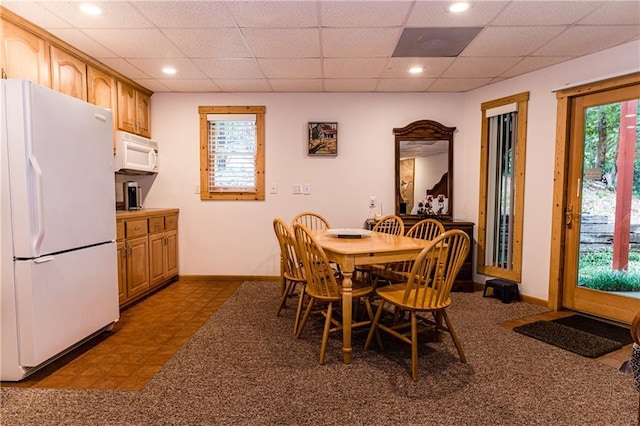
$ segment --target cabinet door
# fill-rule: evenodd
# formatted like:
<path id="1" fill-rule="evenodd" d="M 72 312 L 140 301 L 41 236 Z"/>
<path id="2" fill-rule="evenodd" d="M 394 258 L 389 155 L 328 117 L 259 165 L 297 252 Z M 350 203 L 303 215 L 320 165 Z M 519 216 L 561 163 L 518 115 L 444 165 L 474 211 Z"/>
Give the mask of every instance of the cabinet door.
<path id="1" fill-rule="evenodd" d="M 22 78 L 30 80 L 43 86 L 50 87 L 49 60 L 49 56 L 48 45 L 45 40 L 31 33 L 12 23 L 5 20 L 0 20 L 0 26 L 2 37 L 0 49 L 0 62 L 2 69 L 2 78 Z"/>
<path id="2" fill-rule="evenodd" d="M 166 278 L 170 278 L 174 276 L 178 275 L 178 248 L 177 231 L 170 231 L 166 233 L 166 242 L 165 246 L 166 250 Z"/>
<path id="3" fill-rule="evenodd" d="M 124 241 L 118 241 L 117 244 L 118 273 L 118 291 L 119 303 L 122 304 L 127 298 L 127 256 L 126 246 Z"/>
<path id="4" fill-rule="evenodd" d="M 55 46 L 51 46 L 51 87 L 55 90 L 85 101 L 87 100 L 87 78 L 86 63 L 79 58 Z"/>
<path id="5" fill-rule="evenodd" d="M 149 254 L 150 284 L 152 287 L 160 283 L 165 279 L 165 236 L 164 232 L 159 234 L 153 234 L 149 236 Z"/>
<path id="6" fill-rule="evenodd" d="M 127 132 L 136 133 L 136 110 L 137 106 L 136 101 L 136 91 L 132 86 L 117 80 L 117 90 L 118 94 L 117 109 L 117 124 L 119 129 Z"/>
<path id="7" fill-rule="evenodd" d="M 150 126 L 150 97 L 145 94 L 141 92 L 136 92 L 136 115 L 137 133 L 142 136 L 150 138 L 151 137 Z"/>
<path id="8" fill-rule="evenodd" d="M 148 237 L 146 236 L 127 240 L 126 243 L 128 252 L 127 261 L 127 297 L 130 298 L 146 291 L 149 289 L 149 250 Z"/>
<path id="9" fill-rule="evenodd" d="M 87 66 L 87 101 L 91 103 L 114 111 L 117 101 L 116 102 L 117 92 L 114 78 L 109 74 L 91 66 Z"/>

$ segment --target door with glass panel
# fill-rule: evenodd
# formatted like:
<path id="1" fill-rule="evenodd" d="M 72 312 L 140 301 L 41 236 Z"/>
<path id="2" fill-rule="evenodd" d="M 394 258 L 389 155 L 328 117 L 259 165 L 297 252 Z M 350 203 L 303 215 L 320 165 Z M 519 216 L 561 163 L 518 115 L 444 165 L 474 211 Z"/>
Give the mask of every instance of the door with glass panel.
<path id="1" fill-rule="evenodd" d="M 574 99 L 571 112 L 570 141 L 570 157 L 567 186 L 568 195 L 565 216 L 566 230 L 564 264 L 563 307 L 623 322 L 630 322 L 640 309 L 640 144 L 638 120 L 638 99 L 640 95 L 640 85 L 634 86 L 581 96 Z"/>

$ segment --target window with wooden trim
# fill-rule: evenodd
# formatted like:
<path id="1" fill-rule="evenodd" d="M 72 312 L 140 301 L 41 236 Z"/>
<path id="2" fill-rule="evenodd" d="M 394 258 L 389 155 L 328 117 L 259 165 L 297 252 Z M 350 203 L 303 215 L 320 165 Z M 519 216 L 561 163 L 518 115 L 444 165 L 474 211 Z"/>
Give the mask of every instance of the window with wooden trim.
<path id="1" fill-rule="evenodd" d="M 482 119 L 480 194 L 478 240 L 477 273 L 518 281 L 521 280 L 525 165 L 527 112 L 529 92 L 519 94 L 481 104 Z"/>
<path id="2" fill-rule="evenodd" d="M 264 166 L 265 116 L 266 110 L 265 106 L 199 106 L 200 124 L 200 192 L 202 200 L 265 200 Z"/>

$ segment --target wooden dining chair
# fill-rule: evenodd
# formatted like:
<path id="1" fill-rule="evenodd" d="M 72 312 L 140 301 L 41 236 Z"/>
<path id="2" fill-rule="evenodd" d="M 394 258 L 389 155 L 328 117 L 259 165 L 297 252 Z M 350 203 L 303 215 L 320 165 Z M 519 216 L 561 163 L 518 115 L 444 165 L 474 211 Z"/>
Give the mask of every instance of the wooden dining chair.
<path id="1" fill-rule="evenodd" d="M 342 331 L 342 324 L 338 317 L 334 316 L 334 308 L 338 308 L 342 300 L 342 289 L 341 284 L 334 274 L 325 252 L 313 235 L 312 231 L 302 224 L 294 224 L 294 232 L 307 279 L 305 292 L 309 297 L 309 301 L 297 331 L 298 338 L 301 334 L 310 315 L 314 309 L 320 307 L 320 312 L 325 318 L 320 351 L 319 363 L 324 364 L 329 332 Z M 370 325 L 373 318 L 373 311 L 368 296 L 373 290 L 368 284 L 353 280 L 352 289 L 352 295 L 354 303 L 363 300 L 368 318 L 360 321 L 353 317 L 352 328 L 356 328 Z M 381 343 L 378 334 L 378 343 Z"/>
<path id="2" fill-rule="evenodd" d="M 296 334 L 302 310 L 304 295 L 304 287 L 306 284 L 306 279 L 303 266 L 300 259 L 297 246 L 293 232 L 282 219 L 276 218 L 273 222 L 274 230 L 279 243 L 281 254 L 281 286 L 280 299 L 277 310 L 276 316 L 279 316 L 288 299 L 298 294 L 298 303 L 294 322 L 293 333 Z"/>
<path id="3" fill-rule="evenodd" d="M 404 235 L 404 223 L 400 217 L 393 214 L 382 217 L 374 226 L 372 231 L 377 232 L 394 235 Z M 356 274 L 360 276 L 363 281 L 367 281 L 374 285 L 374 272 L 386 269 L 386 264 L 376 264 L 374 265 L 369 265 L 359 266 L 355 268 Z"/>
<path id="4" fill-rule="evenodd" d="M 294 224 L 299 223 L 305 225 L 308 229 L 313 230 L 320 230 L 327 229 L 331 228 L 329 221 L 325 217 L 318 213 L 306 211 L 298 214 L 292 219 L 291 228 Z"/>
<path id="5" fill-rule="evenodd" d="M 405 282 L 414 262 L 413 260 L 406 260 L 408 261 L 390 263 L 385 265 L 385 269 L 375 271 L 373 277 L 374 285 L 374 290 L 382 281 L 391 284 Z M 444 226 L 439 220 L 428 218 L 415 223 L 407 232 L 405 236 L 425 240 L 432 240 L 445 232 Z"/>
<path id="6" fill-rule="evenodd" d="M 411 375 L 413 380 L 417 382 L 418 368 L 418 332 L 435 329 L 438 341 L 443 331 L 450 334 L 456 347 L 462 362 L 467 363 L 462 347 L 445 309 L 451 304 L 450 292 L 456 276 L 464 262 L 470 247 L 469 235 L 460 230 L 450 230 L 435 238 L 424 248 L 416 259 L 408 278 L 407 282 L 378 288 L 375 291 L 380 300 L 364 349 L 368 349 L 376 332 L 381 330 L 411 345 Z M 383 324 L 381 320 L 387 304 L 410 313 L 408 324 L 406 321 Z M 433 320 L 420 316 L 421 326 L 418 330 L 418 313 L 432 313 Z"/>

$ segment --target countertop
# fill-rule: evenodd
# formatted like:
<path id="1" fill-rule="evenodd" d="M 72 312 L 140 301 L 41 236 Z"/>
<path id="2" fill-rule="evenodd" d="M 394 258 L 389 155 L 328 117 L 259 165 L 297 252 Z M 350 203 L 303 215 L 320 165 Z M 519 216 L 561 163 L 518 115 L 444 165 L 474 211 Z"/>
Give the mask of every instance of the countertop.
<path id="1" fill-rule="evenodd" d="M 128 219 L 140 217 L 145 217 L 159 215 L 164 215 L 176 213 L 180 213 L 178 208 L 147 208 L 149 209 L 133 210 L 116 210 L 116 219 Z"/>

